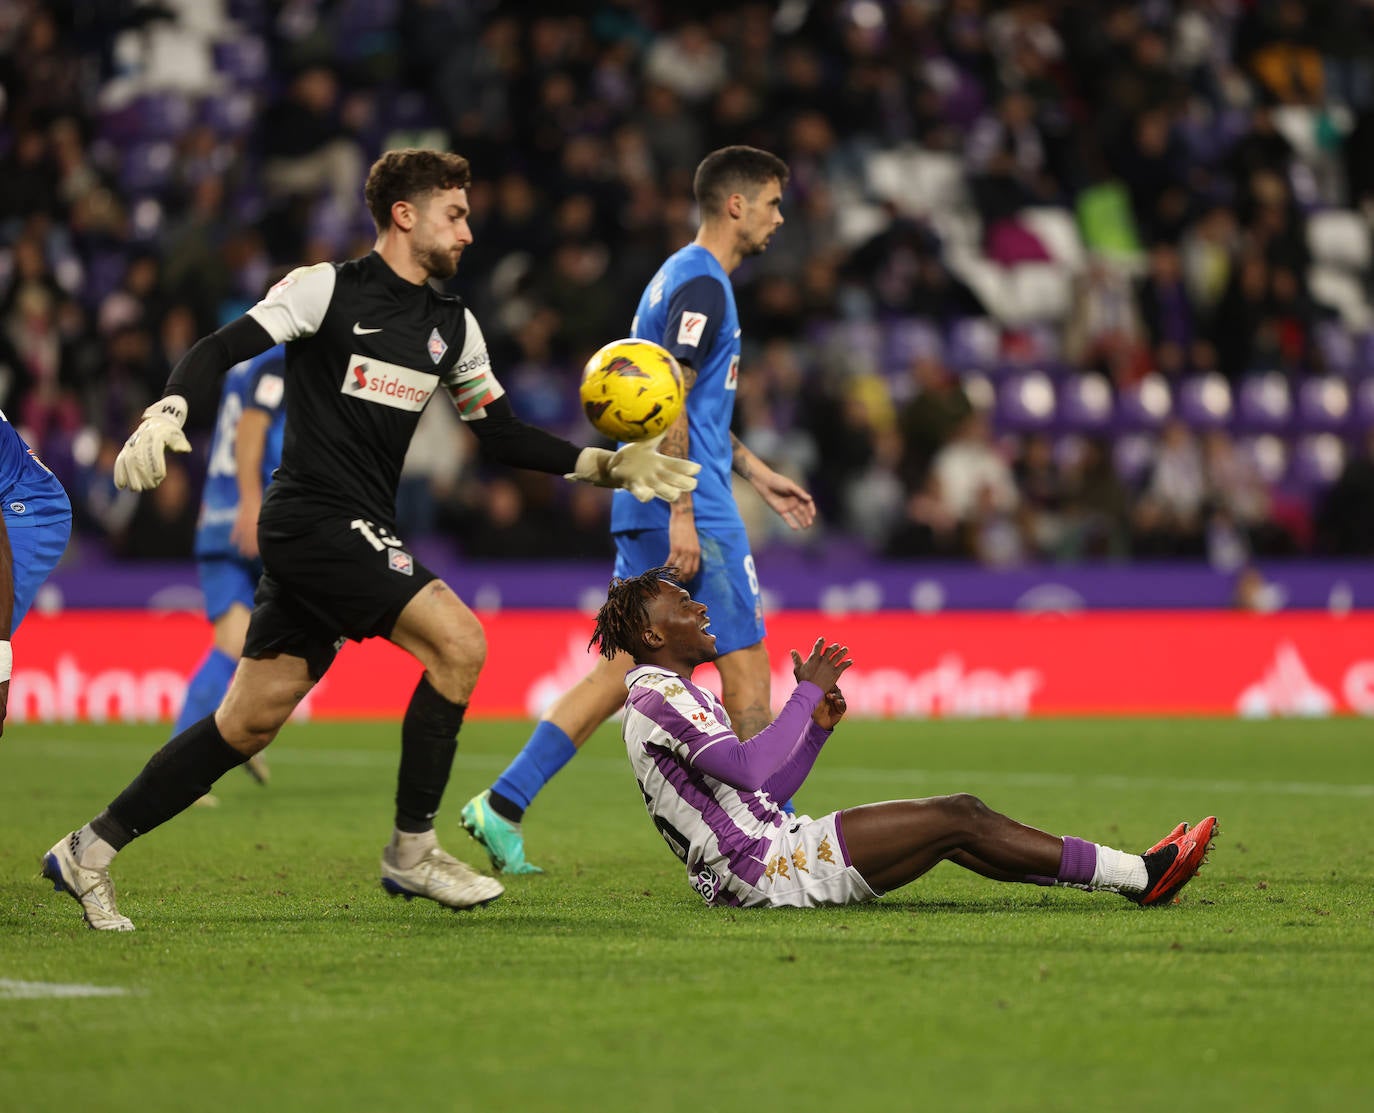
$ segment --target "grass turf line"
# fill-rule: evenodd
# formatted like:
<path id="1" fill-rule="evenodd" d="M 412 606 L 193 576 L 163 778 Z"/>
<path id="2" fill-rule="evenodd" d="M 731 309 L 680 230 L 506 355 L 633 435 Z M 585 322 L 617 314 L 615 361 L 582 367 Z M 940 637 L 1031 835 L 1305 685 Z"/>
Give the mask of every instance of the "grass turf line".
<path id="1" fill-rule="evenodd" d="M 1180 820 L 1218 813 L 1224 836 L 1180 905 L 1152 913 L 1110 896 L 996 885 L 947 865 L 872 906 L 804 912 L 706 910 L 646 818 L 614 728 L 605 728 L 541 797 L 526 822 L 529 855 L 548 875 L 507 880 L 507 897 L 481 912 L 453 915 L 427 902 L 390 901 L 377 886 L 377 859 L 388 832 L 399 731 L 395 723 L 291 726 L 269 753 L 275 778 L 264 791 L 236 772 L 218 784 L 219 809 L 195 809 L 132 846 L 114 867 L 121 907 L 139 926 L 133 935 L 97 935 L 82 927 L 75 904 L 36 879 L 38 856 L 61 834 L 109 802 L 160 740 L 161 727 L 12 727 L 0 747 L 0 979 L 127 988 L 125 997 L 0 1000 L 0 1108 L 27 1113 L 91 1104 L 108 1111 L 215 1110 L 740 1110 L 785 1102 L 797 1109 L 1148 1110 L 1177 1105 L 1243 1111 L 1359 1108 L 1374 1088 L 1366 1041 L 1374 1016 L 1374 757 L 1367 722 L 1031 721 L 1016 723 L 849 723 L 840 730 L 799 799 L 810 815 L 875 799 L 968 790 L 1023 821 L 1134 850 Z M 456 823 L 460 804 L 490 781 L 525 738 L 526 724 L 471 723 L 465 730 L 439 830 L 447 848 L 477 865 L 486 863 Z"/>

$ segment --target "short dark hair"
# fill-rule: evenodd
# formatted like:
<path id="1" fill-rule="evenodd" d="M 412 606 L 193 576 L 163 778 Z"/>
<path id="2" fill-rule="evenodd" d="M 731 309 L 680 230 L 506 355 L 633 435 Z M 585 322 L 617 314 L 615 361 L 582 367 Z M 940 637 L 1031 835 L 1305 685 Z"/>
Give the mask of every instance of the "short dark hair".
<path id="1" fill-rule="evenodd" d="M 399 200 L 415 202 L 432 193 L 455 188 L 467 188 L 472 180 L 468 159 L 457 154 L 429 149 L 405 148 L 386 151 L 371 167 L 364 188 L 364 198 L 379 232 L 391 226 L 391 207 Z"/>
<path id="2" fill-rule="evenodd" d="M 784 188 L 789 178 L 789 168 L 782 159 L 764 150 L 744 145 L 736 145 L 719 149 L 708 154 L 696 169 L 693 185 L 694 195 L 703 214 L 719 214 L 730 194 L 742 192 L 751 196 L 774 179 Z"/>
<path id="3" fill-rule="evenodd" d="M 608 588 L 607 599 L 597 613 L 594 632 L 589 645 L 599 645 L 599 653 L 609 660 L 619 651 L 624 651 L 636 657 L 643 647 L 642 634 L 649 624 L 648 603 L 659 591 L 658 583 L 664 579 L 677 584 L 679 572 L 675 566 L 658 566 L 631 578 L 613 578 Z"/>

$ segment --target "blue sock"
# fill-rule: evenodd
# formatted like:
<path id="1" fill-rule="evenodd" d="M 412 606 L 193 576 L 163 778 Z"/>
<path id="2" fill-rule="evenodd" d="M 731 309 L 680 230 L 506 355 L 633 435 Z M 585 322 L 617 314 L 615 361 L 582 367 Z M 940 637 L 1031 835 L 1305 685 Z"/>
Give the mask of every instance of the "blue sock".
<path id="1" fill-rule="evenodd" d="M 577 749 L 568 735 L 552 722 L 545 720 L 539 723 L 522 750 L 493 784 L 492 791 L 518 806 L 523 812 L 547 783 L 576 755 Z"/>
<path id="2" fill-rule="evenodd" d="M 795 815 L 795 805 L 794 800 L 790 798 L 781 805 L 781 810 L 788 815 Z"/>
<path id="3" fill-rule="evenodd" d="M 217 709 L 225 694 L 235 671 L 237 662 L 217 648 L 213 647 L 200 664 L 188 684 L 184 704 L 173 728 L 172 737 L 177 736 L 191 725 L 211 714 Z"/>

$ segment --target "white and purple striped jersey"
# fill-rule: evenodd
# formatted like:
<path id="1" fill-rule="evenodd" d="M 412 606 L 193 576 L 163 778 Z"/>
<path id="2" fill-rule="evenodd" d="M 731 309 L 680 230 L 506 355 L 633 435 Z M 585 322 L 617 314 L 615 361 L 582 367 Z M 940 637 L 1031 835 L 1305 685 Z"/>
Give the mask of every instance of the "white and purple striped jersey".
<path id="1" fill-rule="evenodd" d="M 628 693 L 622 730 L 627 751 L 651 818 L 670 848 L 686 865 L 689 881 L 710 904 L 740 904 L 761 883 L 777 832 L 789 818 L 780 808 L 805 779 L 829 734 L 810 718 L 823 693 L 812 683 L 801 682 L 778 717 L 754 738 L 742 743 L 730 727 L 727 713 L 718 698 L 679 675 L 652 665 L 639 665 L 626 676 Z"/>

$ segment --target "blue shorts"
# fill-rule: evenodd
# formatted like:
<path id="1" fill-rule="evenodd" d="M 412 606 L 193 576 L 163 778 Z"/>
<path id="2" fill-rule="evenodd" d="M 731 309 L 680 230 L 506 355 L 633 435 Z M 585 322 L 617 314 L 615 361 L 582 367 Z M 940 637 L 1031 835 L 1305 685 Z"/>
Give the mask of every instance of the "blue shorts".
<path id="1" fill-rule="evenodd" d="M 6 523 L 13 564 L 14 607 L 11 623 L 11 635 L 15 632 L 32 605 L 38 589 L 58 562 L 66 549 L 71 530 L 71 518 L 40 524 L 15 526 L 10 516 L 6 514 Z"/>
<path id="2" fill-rule="evenodd" d="M 197 562 L 198 573 L 205 601 L 205 612 L 212 623 L 228 611 L 233 603 L 239 603 L 251 611 L 254 605 L 254 593 L 263 568 L 260 561 L 228 556 L 199 558 Z"/>
<path id="3" fill-rule="evenodd" d="M 762 601 L 753 559 L 745 529 L 699 531 L 701 562 L 697 575 L 683 585 L 697 601 L 706 604 L 718 655 L 754 646 L 766 637 Z M 615 576 L 629 578 L 665 563 L 669 549 L 668 530 L 630 531 L 613 535 L 617 550 Z"/>

